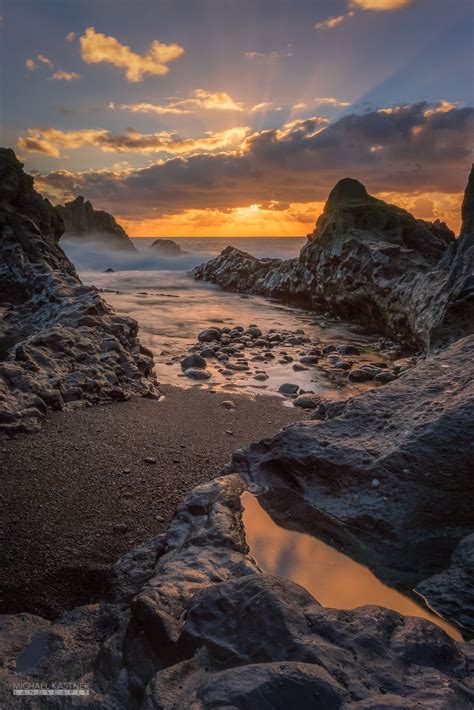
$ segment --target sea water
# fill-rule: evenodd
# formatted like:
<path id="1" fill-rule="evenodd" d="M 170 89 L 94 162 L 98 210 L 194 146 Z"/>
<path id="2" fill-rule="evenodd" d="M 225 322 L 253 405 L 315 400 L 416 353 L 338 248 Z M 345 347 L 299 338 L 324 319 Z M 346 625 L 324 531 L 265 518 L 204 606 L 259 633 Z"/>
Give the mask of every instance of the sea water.
<path id="1" fill-rule="evenodd" d="M 313 367 L 301 372 L 295 372 L 290 363 L 280 364 L 276 358 L 272 363 L 258 363 L 254 367 L 264 367 L 269 377 L 263 382 L 254 380 L 255 368 L 248 373 L 236 373 L 231 378 L 221 375 L 216 360 L 210 360 L 208 368 L 212 375 L 211 379 L 199 384 L 183 375 L 179 361 L 196 341 L 200 331 L 213 325 L 230 326 L 257 324 L 264 332 L 272 328 L 291 330 L 302 328 L 306 335 L 324 343 L 356 343 L 362 350 L 360 364 L 381 358 L 366 346 L 373 338 L 366 337 L 353 325 L 327 320 L 316 322 L 314 312 L 285 305 L 277 301 L 260 297 L 225 292 L 215 285 L 194 280 L 189 270 L 215 256 L 230 244 L 259 257 L 276 257 L 287 259 L 297 256 L 305 242 L 304 238 L 174 238 L 175 242 L 189 254 L 175 258 L 160 257 L 149 248 L 153 238 L 133 239 L 138 253 L 100 251 L 77 243 L 61 242 L 75 264 L 84 283 L 101 288 L 105 299 L 118 313 L 135 318 L 140 323 L 140 340 L 154 352 L 158 381 L 183 387 L 195 386 L 212 387 L 255 394 L 276 394 L 280 385 L 286 382 L 297 384 L 306 391 L 313 391 L 327 398 L 339 398 L 343 387 L 351 395 L 368 388 L 367 384 L 349 384 L 344 378 L 331 376 L 324 368 Z"/>

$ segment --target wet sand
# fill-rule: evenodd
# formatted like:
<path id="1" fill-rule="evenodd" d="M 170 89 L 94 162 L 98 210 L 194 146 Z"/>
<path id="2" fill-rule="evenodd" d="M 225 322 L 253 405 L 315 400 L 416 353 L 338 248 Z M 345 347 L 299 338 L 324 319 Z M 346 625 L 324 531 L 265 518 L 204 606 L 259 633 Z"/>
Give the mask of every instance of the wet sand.
<path id="1" fill-rule="evenodd" d="M 74 411 L 52 413 L 39 432 L 0 442 L 0 466 L 2 478 L 0 497 L 3 511 L 1 555 L 0 614 L 27 611 L 52 618 L 69 608 L 97 600 L 106 587 L 111 564 L 128 549 L 165 530 L 183 496 L 195 486 L 218 475 L 234 450 L 277 432 L 282 426 L 309 417 L 302 409 L 283 406 L 283 399 L 266 395 L 255 397 L 211 391 L 197 387 L 183 389 L 161 385 L 164 400 L 133 399 L 129 402 Z M 233 400 L 236 409 L 230 411 L 220 404 L 226 400 Z M 147 457 L 156 459 L 156 463 L 145 463 Z"/>

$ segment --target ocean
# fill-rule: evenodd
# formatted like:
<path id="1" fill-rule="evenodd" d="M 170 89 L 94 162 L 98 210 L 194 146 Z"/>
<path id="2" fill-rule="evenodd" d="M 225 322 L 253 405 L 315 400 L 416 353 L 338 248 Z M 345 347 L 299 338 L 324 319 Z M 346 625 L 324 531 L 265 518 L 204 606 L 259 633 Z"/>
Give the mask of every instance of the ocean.
<path id="1" fill-rule="evenodd" d="M 253 379 L 254 372 L 233 374 L 230 378 L 219 373 L 216 361 L 208 361 L 212 379 L 198 384 L 183 375 L 179 361 L 196 342 L 198 333 L 213 324 L 232 326 L 256 324 L 264 331 L 271 329 L 295 331 L 302 328 L 306 335 L 324 344 L 357 343 L 363 353 L 361 362 L 374 361 L 374 352 L 366 347 L 371 339 L 361 334 L 358 328 L 325 318 L 318 321 L 314 312 L 292 307 L 270 299 L 225 292 L 213 285 L 195 281 L 189 273 L 193 267 L 217 255 L 230 244 L 259 257 L 293 258 L 297 256 L 306 238 L 275 238 L 172 238 L 188 255 L 176 258 L 157 257 L 149 248 L 154 238 L 133 238 L 138 254 L 97 251 L 62 242 L 63 247 L 75 264 L 84 283 L 103 289 L 102 295 L 118 313 L 135 318 L 139 323 L 141 341 L 153 351 L 159 381 L 183 387 L 196 386 L 216 388 L 253 394 L 259 393 L 276 394 L 280 385 L 286 382 L 297 384 L 306 391 L 313 391 L 329 398 L 338 398 L 342 387 L 350 389 L 355 394 L 369 386 L 365 384 L 350 384 L 332 376 L 321 367 L 295 372 L 290 364 L 276 361 L 265 365 L 269 379 L 262 382 Z M 113 272 L 103 272 L 108 268 L 114 268 Z"/>

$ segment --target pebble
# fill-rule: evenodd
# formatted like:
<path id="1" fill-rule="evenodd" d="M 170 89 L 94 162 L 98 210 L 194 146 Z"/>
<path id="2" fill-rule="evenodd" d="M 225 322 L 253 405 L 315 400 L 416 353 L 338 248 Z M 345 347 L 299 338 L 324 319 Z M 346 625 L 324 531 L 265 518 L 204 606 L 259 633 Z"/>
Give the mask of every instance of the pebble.
<path id="1" fill-rule="evenodd" d="M 380 384 L 385 384 L 393 381 L 397 379 L 397 377 L 393 372 L 387 371 L 385 372 L 380 372 L 374 377 L 374 381 Z"/>
<path id="2" fill-rule="evenodd" d="M 117 532 L 124 534 L 128 531 L 128 525 L 122 523 L 114 526 L 114 530 Z"/>
<path id="3" fill-rule="evenodd" d="M 378 479 L 373 479 L 372 482 L 372 488 L 378 488 L 380 485 L 380 480 Z"/>
<path id="4" fill-rule="evenodd" d="M 127 468 L 126 468 L 121 471 L 125 474 L 129 474 L 131 473 L 131 469 Z"/>
<path id="5" fill-rule="evenodd" d="M 235 405 L 233 401 L 229 400 L 225 400 L 221 402 L 221 406 L 222 406 L 227 409 L 230 410 L 235 408 Z"/>
<path id="6" fill-rule="evenodd" d="M 181 361 L 181 369 L 186 370 L 192 368 L 197 368 L 202 369 L 206 368 L 207 364 L 205 358 L 198 354 L 193 354 L 186 357 Z M 211 350 L 213 356 L 215 352 Z"/>
<path id="7" fill-rule="evenodd" d="M 373 375 L 366 371 L 361 369 L 356 369 L 348 373 L 347 379 L 352 382 L 364 382 L 369 381 L 373 379 Z"/>
<path id="8" fill-rule="evenodd" d="M 233 435 L 233 431 L 231 430 L 225 430 L 225 433 L 229 435 Z"/>
<path id="9" fill-rule="evenodd" d="M 283 394 L 289 394 L 287 395 L 295 394 L 297 393 L 299 389 L 299 385 L 298 385 L 291 383 L 283 383 L 279 388 L 279 392 Z"/>
<path id="10" fill-rule="evenodd" d="M 193 368 L 189 368 L 184 371 L 184 375 L 190 378 L 195 379 L 202 380 L 211 378 L 211 373 L 210 373 L 203 369 Z"/>
<path id="11" fill-rule="evenodd" d="M 264 381 L 268 379 L 268 375 L 263 373 L 259 373 L 255 375 L 253 379 L 257 380 L 258 381 Z"/>
<path id="12" fill-rule="evenodd" d="M 150 464 L 156 464 L 157 460 L 156 458 L 150 457 L 146 457 L 144 460 L 145 463 Z"/>
<path id="13" fill-rule="evenodd" d="M 348 344 L 350 345 L 343 345 L 337 346 L 337 350 L 340 354 L 347 355 L 355 355 L 357 356 L 361 354 L 360 350 L 358 347 Z"/>
<path id="14" fill-rule="evenodd" d="M 200 332 L 198 335 L 198 340 L 201 342 L 207 342 L 218 341 L 220 338 L 220 330 L 216 328 L 211 328 Z"/>

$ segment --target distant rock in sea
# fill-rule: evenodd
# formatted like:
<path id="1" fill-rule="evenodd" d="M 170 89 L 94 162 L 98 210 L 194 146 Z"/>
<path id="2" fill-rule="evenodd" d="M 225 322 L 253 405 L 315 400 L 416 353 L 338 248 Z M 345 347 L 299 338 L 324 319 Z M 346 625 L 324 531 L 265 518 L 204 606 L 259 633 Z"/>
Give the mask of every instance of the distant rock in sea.
<path id="1" fill-rule="evenodd" d="M 189 252 L 183 249 L 174 241 L 170 239 L 158 238 L 151 244 L 149 248 L 154 250 L 157 253 L 162 256 L 169 257 L 178 257 L 183 256 L 189 254 Z"/>
<path id="2" fill-rule="evenodd" d="M 56 209 L 64 223 L 65 230 L 63 238 L 90 241 L 108 249 L 131 251 L 137 251 L 124 229 L 118 224 L 112 215 L 104 211 L 94 209 L 90 201 L 86 201 L 81 195 L 63 205 L 58 205 Z"/>

